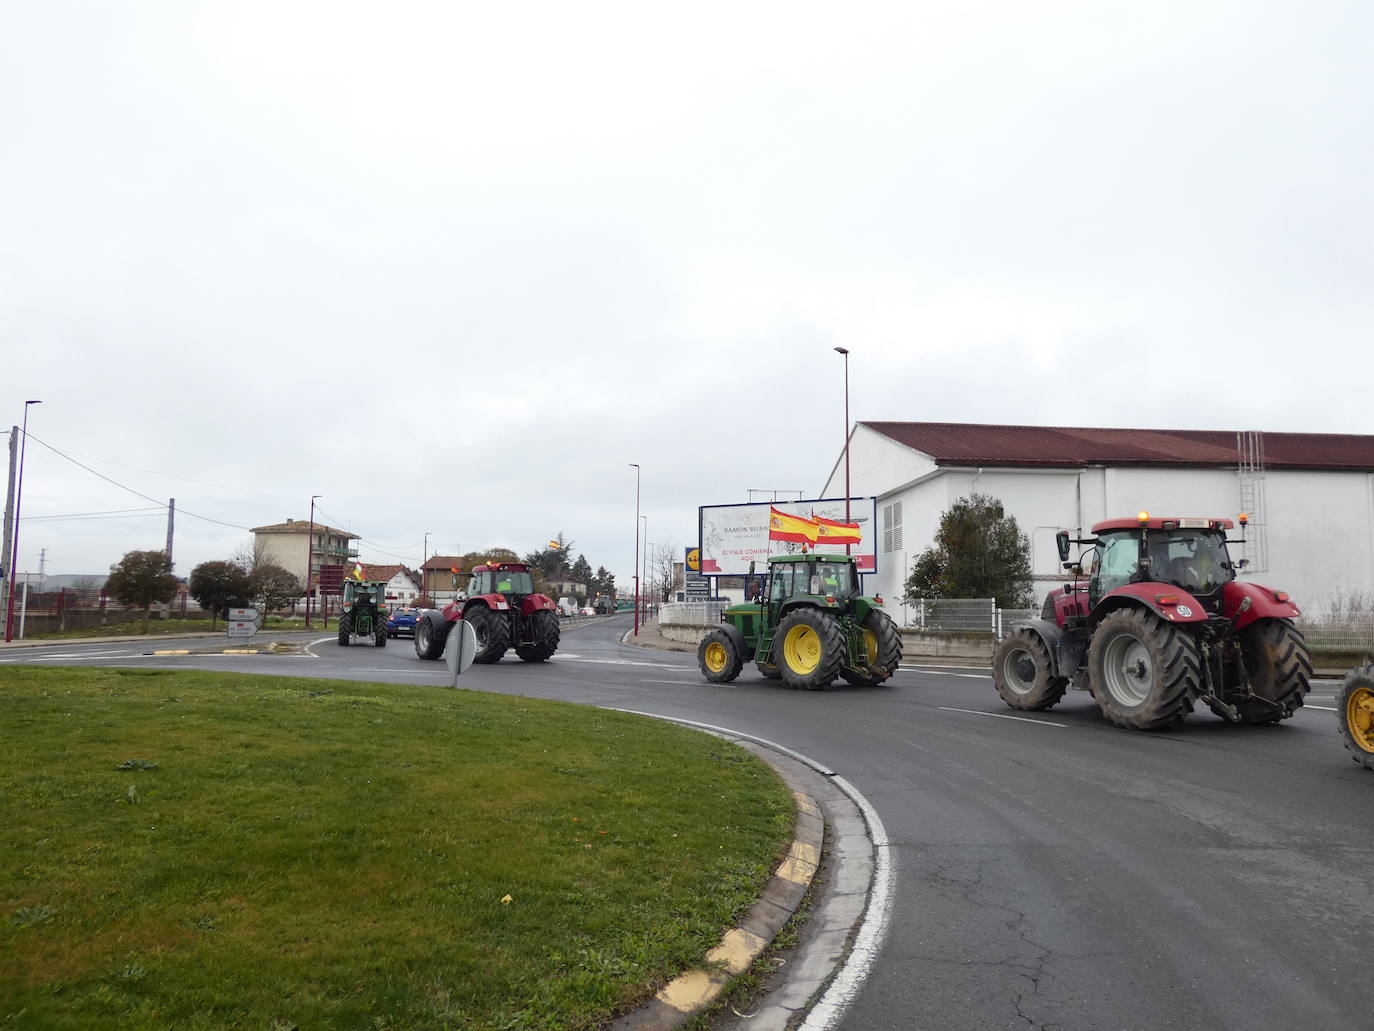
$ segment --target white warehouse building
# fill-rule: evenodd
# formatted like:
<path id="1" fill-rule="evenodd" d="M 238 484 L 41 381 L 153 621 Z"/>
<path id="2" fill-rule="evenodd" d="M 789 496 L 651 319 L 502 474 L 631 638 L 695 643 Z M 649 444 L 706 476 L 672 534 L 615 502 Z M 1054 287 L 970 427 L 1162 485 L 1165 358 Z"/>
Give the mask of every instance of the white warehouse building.
<path id="1" fill-rule="evenodd" d="M 1053 538 L 1059 529 L 1088 533 L 1096 521 L 1148 511 L 1157 515 L 1250 517 L 1246 545 L 1232 545 L 1233 557 L 1249 560 L 1241 578 L 1288 591 L 1307 615 L 1318 615 L 1352 599 L 1374 608 L 1374 436 L 1324 434 L 1035 427 L 944 423 L 858 422 L 851 429 L 848 448 L 851 497 L 876 497 L 877 571 L 864 587 L 900 604 L 907 572 L 915 559 L 933 543 L 942 514 L 960 498 L 976 493 L 995 496 L 1030 540 L 1037 603 L 1064 577 Z M 844 497 L 847 465 L 842 451 L 820 497 Z"/>

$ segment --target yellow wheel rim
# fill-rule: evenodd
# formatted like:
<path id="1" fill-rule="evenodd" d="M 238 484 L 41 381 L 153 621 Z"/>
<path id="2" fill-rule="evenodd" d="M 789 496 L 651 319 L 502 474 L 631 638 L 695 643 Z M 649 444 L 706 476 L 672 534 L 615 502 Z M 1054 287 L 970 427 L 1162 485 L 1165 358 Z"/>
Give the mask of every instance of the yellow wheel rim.
<path id="1" fill-rule="evenodd" d="M 785 637 L 783 651 L 788 666 L 793 672 L 804 675 L 812 673 L 820 664 L 822 649 L 820 638 L 810 626 L 798 625 L 790 629 Z"/>
<path id="2" fill-rule="evenodd" d="M 1362 687 L 1352 691 L 1347 699 L 1345 715 L 1352 739 L 1358 747 L 1365 751 L 1374 753 L 1374 690 Z"/>
<path id="3" fill-rule="evenodd" d="M 862 636 L 864 648 L 867 658 L 868 665 L 876 665 L 878 658 L 878 642 L 876 634 L 870 629 L 865 628 L 862 632 Z"/>
<path id="4" fill-rule="evenodd" d="M 713 642 L 706 647 L 704 654 L 704 661 L 708 669 L 713 673 L 719 673 L 724 671 L 728 662 L 728 655 L 725 646 L 718 642 Z"/>

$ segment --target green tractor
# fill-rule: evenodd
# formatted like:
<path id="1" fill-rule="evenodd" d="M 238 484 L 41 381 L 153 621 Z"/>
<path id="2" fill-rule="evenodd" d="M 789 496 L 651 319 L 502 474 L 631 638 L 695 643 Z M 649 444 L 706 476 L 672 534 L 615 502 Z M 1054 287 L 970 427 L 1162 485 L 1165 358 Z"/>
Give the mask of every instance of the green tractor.
<path id="1" fill-rule="evenodd" d="M 386 615 L 387 609 L 384 600 L 385 581 L 363 581 L 350 579 L 344 581 L 341 611 L 338 620 L 338 645 L 349 646 L 353 637 L 372 638 L 376 647 L 385 647 L 387 640 Z"/>
<path id="2" fill-rule="evenodd" d="M 698 647 L 698 663 L 704 677 L 713 684 L 734 681 L 746 661 L 753 660 L 764 677 L 783 680 L 794 689 L 823 690 L 839 677 L 856 686 L 874 686 L 886 682 L 898 668 L 902 652 L 900 636 L 894 623 L 881 608 L 881 598 L 862 597 L 854 556 L 804 553 L 769 557 L 769 571 L 763 584 L 755 590 L 752 573 L 746 584 L 746 596 L 755 599 L 726 609 L 721 615 L 722 625 L 707 634 Z"/>

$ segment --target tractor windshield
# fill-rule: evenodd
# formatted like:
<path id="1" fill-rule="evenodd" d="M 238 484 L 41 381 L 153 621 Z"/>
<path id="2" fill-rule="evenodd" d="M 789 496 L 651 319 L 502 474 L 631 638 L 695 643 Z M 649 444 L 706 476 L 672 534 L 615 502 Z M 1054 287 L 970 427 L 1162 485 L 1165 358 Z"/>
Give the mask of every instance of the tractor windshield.
<path id="1" fill-rule="evenodd" d="M 504 570 L 488 570 L 473 575 L 469 587 L 469 595 L 478 596 L 494 593 L 517 595 L 525 595 L 535 593 L 531 575 L 528 571 Z"/>
<path id="2" fill-rule="evenodd" d="M 1148 548 L 1151 561 L 1150 579 L 1171 583 L 1192 593 L 1202 595 L 1211 594 L 1225 583 L 1236 578 L 1225 545 L 1224 536 L 1221 532 L 1184 529 L 1169 531 L 1150 531 L 1148 535 Z"/>
<path id="3" fill-rule="evenodd" d="M 795 596 L 817 595 L 844 598 L 853 597 L 859 595 L 859 588 L 853 566 L 840 563 L 818 562 L 775 563 L 771 568 L 770 599 L 777 602 Z"/>

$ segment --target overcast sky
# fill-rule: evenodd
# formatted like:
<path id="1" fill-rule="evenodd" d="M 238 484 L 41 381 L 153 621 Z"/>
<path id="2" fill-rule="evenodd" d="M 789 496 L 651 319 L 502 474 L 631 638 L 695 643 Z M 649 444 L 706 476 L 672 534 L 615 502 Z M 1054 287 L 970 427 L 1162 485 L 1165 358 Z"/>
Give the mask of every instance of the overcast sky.
<path id="1" fill-rule="evenodd" d="M 426 531 L 431 552 L 538 548 L 559 531 L 627 586 L 634 566 L 635 461 L 651 541 L 694 544 L 698 505 L 744 502 L 756 488 L 818 493 L 843 446 L 843 368 L 834 346 L 850 348 L 851 419 L 1374 433 L 1371 368 L 1374 9 L 1363 3 L 1074 3 L 644 4 L 40 2 L 8 4 L 0 37 L 0 425 L 18 424 L 31 397 L 18 570 L 100 574 L 127 551 L 164 545 L 164 512 L 107 514 L 177 498 L 176 572 L 234 553 L 257 525 L 316 515 L 363 536 L 363 560 L 418 564 Z"/>

